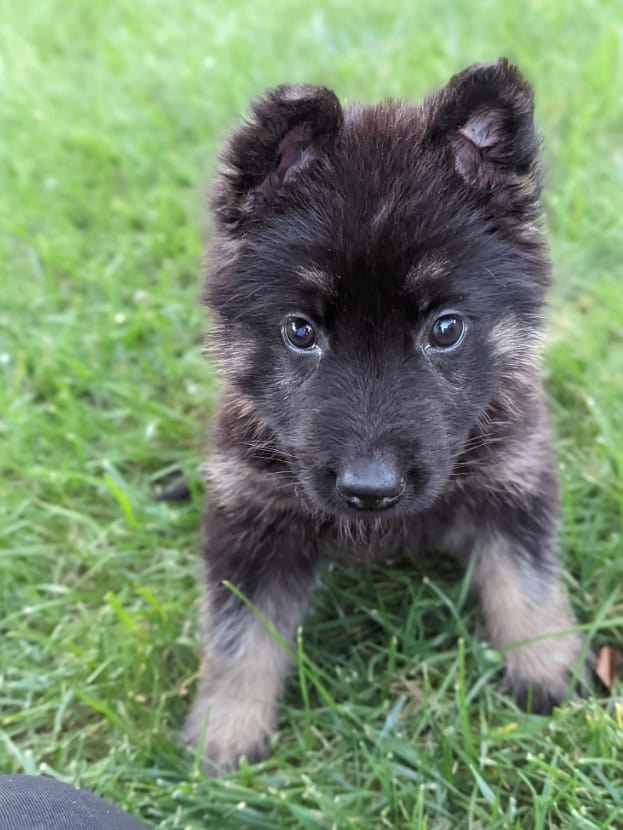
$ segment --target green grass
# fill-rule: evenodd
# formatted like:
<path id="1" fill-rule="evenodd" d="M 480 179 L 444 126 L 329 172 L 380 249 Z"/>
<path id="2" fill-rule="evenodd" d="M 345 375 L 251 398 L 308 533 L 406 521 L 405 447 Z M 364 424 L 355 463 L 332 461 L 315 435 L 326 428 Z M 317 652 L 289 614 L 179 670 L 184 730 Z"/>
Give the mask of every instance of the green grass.
<path id="1" fill-rule="evenodd" d="M 623 826 L 623 695 L 620 682 L 610 698 L 563 706 L 551 719 L 525 716 L 500 689 L 500 658 L 475 637 L 475 616 L 461 577 L 437 565 L 425 574 L 399 565 L 381 572 L 328 568 L 302 634 L 300 669 L 293 672 L 271 760 L 221 780 L 205 779 L 195 758 L 176 747 L 175 736 L 192 696 L 198 653 L 195 571 L 200 494 L 181 508 L 154 503 L 149 495 L 179 467 L 195 478 L 217 385 L 200 351 L 205 322 L 198 302 L 203 193 L 218 144 L 253 94 L 276 81 L 309 80 L 332 85 L 342 98 L 419 97 L 467 63 L 508 54 L 535 84 L 548 170 L 546 205 L 557 284 L 551 300 L 547 366 L 564 490 L 563 556 L 573 607 L 595 641 L 623 647 L 623 28 L 620 4 L 604 0 L 482 0 L 478 3 L 347 0 L 330 5 L 280 0 L 124 0 L 29 3 L 4 0 L 1 8 L 0 119 L 0 771 L 44 772 L 94 789 L 157 828 L 525 828 L 577 830 Z"/>

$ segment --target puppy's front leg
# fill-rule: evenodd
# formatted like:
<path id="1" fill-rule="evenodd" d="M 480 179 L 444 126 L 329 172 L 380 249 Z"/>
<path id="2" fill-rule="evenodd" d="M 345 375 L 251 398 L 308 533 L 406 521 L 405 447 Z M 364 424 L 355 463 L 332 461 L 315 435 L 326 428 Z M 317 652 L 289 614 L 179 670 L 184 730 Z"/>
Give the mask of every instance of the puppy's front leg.
<path id="1" fill-rule="evenodd" d="M 222 582 L 226 579 L 245 596 L 286 642 L 290 643 L 302 616 L 311 588 L 317 560 L 317 546 L 309 529 L 293 515 L 242 507 L 234 511 L 214 503 L 205 517 L 205 556 L 207 564 L 207 588 L 202 609 L 203 654 L 198 691 L 182 733 L 182 740 L 191 747 L 202 741 L 205 758 L 224 770 L 234 769 L 243 755 L 252 763 L 267 756 L 269 738 L 276 725 L 277 707 L 289 665 L 287 654 L 263 621 L 231 592 Z"/>
<path id="2" fill-rule="evenodd" d="M 573 618 L 562 589 L 556 554 L 555 519 L 536 499 L 530 509 L 509 505 L 499 511 L 498 518 L 481 535 L 475 571 L 475 577 L 488 638 L 493 645 L 503 651 L 508 684 L 523 708 L 529 705 L 533 712 L 547 713 L 565 698 L 582 648 L 582 639 L 578 634 L 557 634 L 573 626 Z M 524 641 L 533 641 L 522 645 L 515 645 Z"/>

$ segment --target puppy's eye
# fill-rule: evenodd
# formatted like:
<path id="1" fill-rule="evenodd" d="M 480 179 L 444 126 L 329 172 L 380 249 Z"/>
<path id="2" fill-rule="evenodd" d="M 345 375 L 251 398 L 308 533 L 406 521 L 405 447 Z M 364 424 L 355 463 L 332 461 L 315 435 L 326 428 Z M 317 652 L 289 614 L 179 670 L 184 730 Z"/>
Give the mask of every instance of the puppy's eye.
<path id="1" fill-rule="evenodd" d="M 463 340 L 466 328 L 464 321 L 458 314 L 446 314 L 436 319 L 431 329 L 429 337 L 431 345 L 438 349 L 449 349 L 457 347 Z"/>
<path id="2" fill-rule="evenodd" d="M 307 318 L 297 315 L 293 315 L 286 318 L 282 326 L 282 333 L 287 345 L 298 350 L 310 350 L 317 344 L 317 337 L 316 332 L 312 324 Z"/>

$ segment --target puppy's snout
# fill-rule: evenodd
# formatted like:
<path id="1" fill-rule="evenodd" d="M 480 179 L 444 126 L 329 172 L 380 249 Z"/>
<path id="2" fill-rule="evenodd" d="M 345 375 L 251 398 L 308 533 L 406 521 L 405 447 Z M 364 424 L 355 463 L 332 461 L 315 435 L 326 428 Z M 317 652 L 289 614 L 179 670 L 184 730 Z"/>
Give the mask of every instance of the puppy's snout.
<path id="1" fill-rule="evenodd" d="M 341 496 L 345 499 L 349 506 L 359 510 L 384 510 L 394 505 L 400 500 L 405 488 L 405 483 L 395 462 L 391 459 L 384 456 L 375 455 L 371 457 L 358 459 L 343 466 L 336 479 L 336 487 Z"/>

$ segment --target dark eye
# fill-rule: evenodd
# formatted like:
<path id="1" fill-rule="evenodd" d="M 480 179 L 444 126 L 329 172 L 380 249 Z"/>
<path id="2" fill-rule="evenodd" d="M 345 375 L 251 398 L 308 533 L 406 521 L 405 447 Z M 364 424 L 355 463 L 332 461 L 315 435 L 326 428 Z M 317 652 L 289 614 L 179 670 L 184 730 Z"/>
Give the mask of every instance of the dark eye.
<path id="1" fill-rule="evenodd" d="M 282 331 L 286 344 L 298 350 L 310 350 L 317 344 L 317 336 L 314 328 L 310 321 L 304 317 L 294 315 L 287 317 L 282 326 Z"/>
<path id="2" fill-rule="evenodd" d="M 465 324 L 462 318 L 455 314 L 447 314 L 437 318 L 433 324 L 430 334 L 430 342 L 433 347 L 440 349 L 450 349 L 457 346 L 462 341 L 465 331 Z"/>

